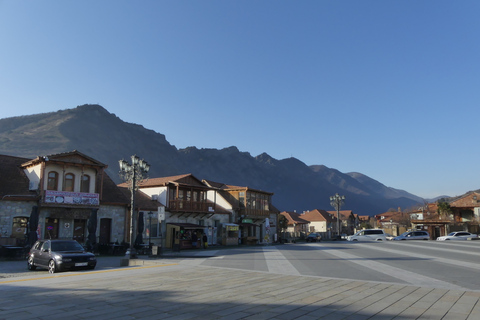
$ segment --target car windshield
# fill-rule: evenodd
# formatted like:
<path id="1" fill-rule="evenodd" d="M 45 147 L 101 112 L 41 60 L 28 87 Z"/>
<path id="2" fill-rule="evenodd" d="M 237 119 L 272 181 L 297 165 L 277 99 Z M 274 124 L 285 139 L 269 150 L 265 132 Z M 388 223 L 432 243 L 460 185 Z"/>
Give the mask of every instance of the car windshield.
<path id="1" fill-rule="evenodd" d="M 54 251 L 81 251 L 85 250 L 83 248 L 78 242 L 74 241 L 60 241 L 56 242 L 52 242 L 51 245 L 51 250 Z"/>
<path id="2" fill-rule="evenodd" d="M 454 232 L 452 232 L 447 235 L 449 236 L 453 236 L 457 233 Z"/>
<path id="3" fill-rule="evenodd" d="M 405 236 L 409 234 L 411 232 L 405 232 L 401 234 L 401 236 Z"/>

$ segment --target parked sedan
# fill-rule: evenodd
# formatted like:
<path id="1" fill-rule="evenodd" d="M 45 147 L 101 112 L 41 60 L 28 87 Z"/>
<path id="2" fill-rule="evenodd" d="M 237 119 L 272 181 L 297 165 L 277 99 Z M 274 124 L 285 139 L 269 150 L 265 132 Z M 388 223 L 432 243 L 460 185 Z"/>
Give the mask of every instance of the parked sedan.
<path id="1" fill-rule="evenodd" d="M 445 236 L 438 237 L 436 240 L 438 241 L 455 240 L 466 240 L 474 238 L 478 238 L 478 236 L 477 234 L 473 234 L 468 232 L 462 232 L 464 231 L 460 232 L 452 232 Z"/>
<path id="2" fill-rule="evenodd" d="M 318 242 L 316 241 L 320 242 L 321 240 L 321 235 L 317 233 L 310 233 L 306 238 L 306 242 Z"/>
<path id="3" fill-rule="evenodd" d="M 28 255 L 28 270 L 34 270 L 39 267 L 48 269 L 49 273 L 54 273 L 58 271 L 70 270 L 79 268 L 94 269 L 97 262 L 94 254 L 86 251 L 76 240 L 38 240 L 31 249 Z"/>

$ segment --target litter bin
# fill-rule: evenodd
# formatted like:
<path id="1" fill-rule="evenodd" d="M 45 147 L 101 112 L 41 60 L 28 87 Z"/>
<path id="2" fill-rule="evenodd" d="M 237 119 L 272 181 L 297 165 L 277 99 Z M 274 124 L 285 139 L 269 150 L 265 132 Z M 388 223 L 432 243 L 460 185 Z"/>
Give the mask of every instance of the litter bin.
<path id="1" fill-rule="evenodd" d="M 161 255 L 161 246 L 155 245 L 156 246 L 152 246 L 152 256 L 157 256 Z"/>

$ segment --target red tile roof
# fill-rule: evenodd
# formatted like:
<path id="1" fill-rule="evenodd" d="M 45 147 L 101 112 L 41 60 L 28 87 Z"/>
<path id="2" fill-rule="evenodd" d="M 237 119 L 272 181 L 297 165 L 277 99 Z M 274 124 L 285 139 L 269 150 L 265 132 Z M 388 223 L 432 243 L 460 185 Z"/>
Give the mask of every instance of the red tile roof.
<path id="1" fill-rule="evenodd" d="M 311 222 L 316 221 L 325 221 L 329 222 L 336 221 L 336 217 L 332 216 L 331 214 L 324 210 L 319 209 L 315 209 L 302 214 L 301 217 L 303 219 Z"/>
<path id="2" fill-rule="evenodd" d="M 284 216 L 288 220 L 288 224 L 290 225 L 297 224 L 309 224 L 310 222 L 301 218 L 299 213 L 294 212 L 290 212 L 284 211 L 279 214 Z"/>

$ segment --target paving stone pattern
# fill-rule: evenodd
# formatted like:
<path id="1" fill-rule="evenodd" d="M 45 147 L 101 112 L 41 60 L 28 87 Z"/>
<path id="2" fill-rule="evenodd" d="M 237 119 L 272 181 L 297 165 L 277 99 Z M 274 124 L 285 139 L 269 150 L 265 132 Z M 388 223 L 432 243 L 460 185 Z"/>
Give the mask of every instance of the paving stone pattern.
<path id="1" fill-rule="evenodd" d="M 86 279 L 83 275 L 68 275 L 61 281 L 47 281 L 49 275 L 42 275 L 43 280 L 26 280 L 22 277 L 0 279 L 0 288 L 7 289 L 9 282 L 23 281 L 19 285 L 8 287 L 8 290 L 0 290 L 0 319 L 127 319 L 282 319 L 286 320 L 335 319 L 361 320 L 366 319 L 384 320 L 389 319 L 480 319 L 479 292 L 459 291 L 404 285 L 279 274 L 179 264 L 172 265 L 172 260 L 158 260 L 155 273 L 140 273 L 131 268 L 131 276 L 120 275 L 126 268 Z"/>

